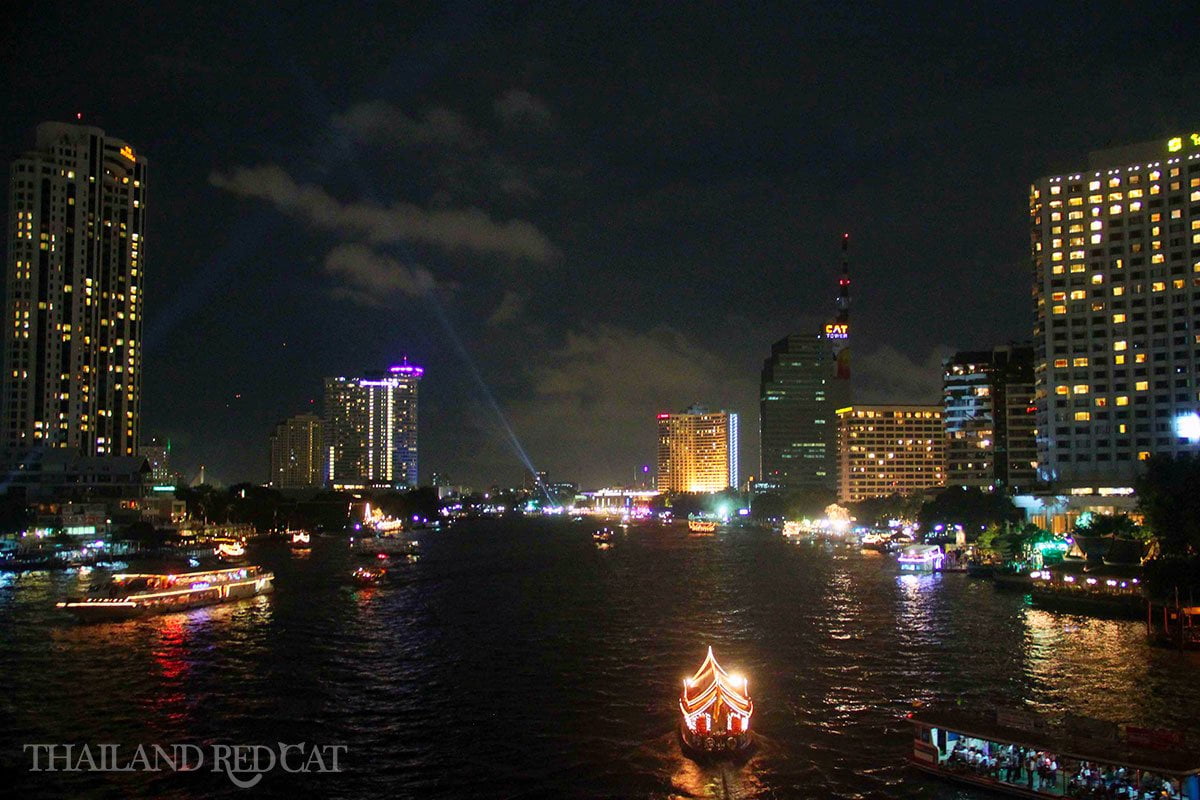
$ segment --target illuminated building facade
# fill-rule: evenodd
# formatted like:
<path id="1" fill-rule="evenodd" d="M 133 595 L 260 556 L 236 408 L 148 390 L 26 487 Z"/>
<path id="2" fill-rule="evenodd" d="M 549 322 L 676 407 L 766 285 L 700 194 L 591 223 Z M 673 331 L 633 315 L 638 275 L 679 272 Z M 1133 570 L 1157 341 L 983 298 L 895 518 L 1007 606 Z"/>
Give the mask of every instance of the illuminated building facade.
<path id="1" fill-rule="evenodd" d="M 326 482 L 336 487 L 415 487 L 418 481 L 417 444 L 417 416 L 418 384 L 424 372 L 421 367 L 410 365 L 406 362 L 383 372 L 373 372 L 357 378 L 338 377 L 325 379 L 325 403 L 327 466 Z"/>
<path id="2" fill-rule="evenodd" d="M 269 482 L 272 487 L 283 489 L 317 487 L 324 483 L 326 453 L 323 421 L 314 414 L 300 414 L 282 421 L 271 434 L 269 442 L 270 472 Z"/>
<path id="3" fill-rule="evenodd" d="M 941 406 L 917 405 L 857 405 L 838 410 L 839 479 L 839 502 L 856 502 L 867 498 L 899 494 L 909 494 L 945 485 L 946 451 Z"/>
<path id="4" fill-rule="evenodd" d="M 760 384 L 761 487 L 773 490 L 836 488 L 836 405 L 833 395 L 834 355 L 824 334 L 789 336 L 773 344 L 770 358 L 764 362 Z"/>
<path id="5" fill-rule="evenodd" d="M 1138 470 L 1138 462 L 1155 454 L 1200 453 L 1200 401 L 1197 366 L 1200 361 L 1200 335 L 1195 328 L 1200 312 L 1200 135 L 1199 131 L 1160 141 L 1091 153 L 1088 170 L 1042 178 L 1030 187 L 1031 254 L 1034 276 L 1038 476 L 1063 490 L 1106 493 L 1128 491 Z"/>
<path id="6" fill-rule="evenodd" d="M 145 459 L 150 470 L 151 480 L 157 484 L 165 484 L 175 479 L 170 467 L 170 460 L 171 446 L 170 441 L 159 437 L 152 437 L 147 441 L 142 443 L 139 447 L 138 455 Z"/>
<path id="7" fill-rule="evenodd" d="M 770 358 L 764 361 L 760 382 L 760 476 L 755 488 L 761 491 L 784 491 L 794 489 L 837 489 L 837 440 L 836 409 L 852 403 L 849 337 L 850 281 L 848 263 L 849 234 L 842 237 L 842 268 L 836 302 L 837 316 L 816 335 L 791 335 L 773 344 Z"/>
<path id="8" fill-rule="evenodd" d="M 10 463 L 50 448 L 72 448 L 87 456 L 135 456 L 139 441 L 142 364 L 142 307 L 146 198 L 146 160 L 125 143 L 89 126 L 49 122 L 37 126 L 35 147 L 13 161 L 10 174 L 9 243 L 5 275 L 3 354 L 3 432 L 0 442 Z"/>
<path id="9" fill-rule="evenodd" d="M 659 492 L 718 492 L 738 485 L 738 415 L 727 411 L 711 412 L 700 406 L 693 406 L 679 414 L 658 414 L 657 487 Z"/>
<path id="10" fill-rule="evenodd" d="M 1014 492 L 1030 489 L 1036 480 L 1036 451 L 1033 358 L 1033 348 L 1028 345 L 1007 345 L 984 351 L 959 352 L 944 362 L 943 385 L 943 418 L 946 435 L 947 485 L 965 486 Z"/>

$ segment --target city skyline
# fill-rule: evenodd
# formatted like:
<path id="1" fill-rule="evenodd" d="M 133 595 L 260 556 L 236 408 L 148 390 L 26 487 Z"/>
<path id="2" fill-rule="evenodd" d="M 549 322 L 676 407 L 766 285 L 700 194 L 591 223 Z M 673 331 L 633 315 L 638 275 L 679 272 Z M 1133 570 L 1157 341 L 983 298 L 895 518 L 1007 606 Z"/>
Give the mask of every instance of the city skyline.
<path id="1" fill-rule="evenodd" d="M 941 360 L 951 352 L 1028 339 L 1032 328 L 1026 192 L 1032 180 L 1078 166 L 1096 148 L 1165 139 L 1192 130 L 1200 114 L 1187 47 L 1152 15 L 1094 8 L 1091 26 L 1079 28 L 1069 13 L 1011 9 L 985 27 L 967 9 L 882 22 L 867 10 L 775 11 L 751 21 L 731 10 L 698 15 L 668 10 L 625 29 L 598 12 L 540 15 L 457 6 L 431 11 L 353 10 L 320 23 L 241 8 L 213 14 L 233 34 L 205 41 L 209 23 L 166 9 L 139 21 L 140 35 L 114 28 L 104 67 L 75 79 L 100 54 L 99 37 L 68 24 L 66 8 L 22 24 L 9 61 L 3 150 L 11 160 L 30 147 L 37 123 L 82 119 L 136 145 L 153 163 L 142 435 L 171 438 L 177 467 L 231 482 L 265 475 L 264 436 L 282 417 L 320 409 L 319 380 L 410 356 L 437 377 L 422 386 L 422 464 L 472 485 L 520 475 L 529 465 L 591 485 L 625 482 L 636 465 L 653 461 L 651 413 L 702 398 L 742 414 L 746 430 L 756 430 L 757 373 L 770 343 L 828 320 L 840 233 L 855 236 L 855 402 L 934 402 L 941 392 Z M 1041 73 L 1088 76 L 1064 114 L 1059 86 L 1034 80 Z M 744 436 L 742 473 L 758 463 L 757 443 Z M 886 75 L 871 67 L 882 50 L 898 62 Z M 760 65 L 743 65 L 746 47 L 763 54 Z M 143 77 L 136 92 L 124 85 L 131 73 Z"/>

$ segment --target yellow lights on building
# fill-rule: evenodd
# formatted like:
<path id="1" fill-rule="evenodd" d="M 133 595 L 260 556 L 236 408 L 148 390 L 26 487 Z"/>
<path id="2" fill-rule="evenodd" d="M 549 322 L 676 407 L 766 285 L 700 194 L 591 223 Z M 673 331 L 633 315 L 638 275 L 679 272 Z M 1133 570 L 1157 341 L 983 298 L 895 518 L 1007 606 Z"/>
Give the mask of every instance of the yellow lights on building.
<path id="1" fill-rule="evenodd" d="M 907 494 L 946 484 L 946 447 L 942 406 L 889 405 L 885 406 L 853 406 L 838 410 L 839 498 L 841 502 L 855 502 L 866 498 L 896 493 Z"/>
<path id="2" fill-rule="evenodd" d="M 657 416 L 658 443 L 657 448 L 657 489 L 662 492 L 718 492 L 738 484 L 737 460 L 739 435 L 738 414 L 724 411 L 711 412 L 702 407 L 694 406 L 681 413 L 662 413 Z"/>

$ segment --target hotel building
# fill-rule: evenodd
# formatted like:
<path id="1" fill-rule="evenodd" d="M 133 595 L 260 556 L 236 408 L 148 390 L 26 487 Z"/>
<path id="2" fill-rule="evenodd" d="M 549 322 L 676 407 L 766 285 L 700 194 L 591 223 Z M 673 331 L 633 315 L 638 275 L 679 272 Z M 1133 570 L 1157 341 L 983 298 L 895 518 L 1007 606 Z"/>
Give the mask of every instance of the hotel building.
<path id="1" fill-rule="evenodd" d="M 1039 477 L 1060 489 L 1080 493 L 1120 494 L 1130 491 L 1140 461 L 1158 453 L 1175 455 L 1200 452 L 1200 388 L 1197 384 L 1200 343 L 1196 322 L 1200 314 L 1200 133 L 1189 133 L 1160 141 L 1091 153 L 1088 169 L 1041 178 L 1030 187 L 1029 201 L 1035 310 L 1035 372 Z"/>
<path id="2" fill-rule="evenodd" d="M 966 486 L 1012 492 L 1028 490 L 1036 480 L 1037 455 L 1036 450 L 1033 363 L 1033 348 L 1027 345 L 1008 345 L 985 351 L 959 352 L 944 362 L 943 385 L 943 421 L 946 434 L 947 486 Z"/>
<path id="3" fill-rule="evenodd" d="M 856 405 L 838 410 L 839 480 L 839 501 L 844 503 L 893 494 L 909 494 L 945 485 L 946 451 L 941 406 L 917 405 Z"/>
<path id="4" fill-rule="evenodd" d="M 418 384 L 424 372 L 421 367 L 410 365 L 406 362 L 383 372 L 373 372 L 357 378 L 338 377 L 325 379 L 326 461 L 326 482 L 336 488 L 393 487 L 416 487 L 418 480 L 417 447 L 417 414 Z"/>
<path id="5" fill-rule="evenodd" d="M 83 125 L 48 122 L 37 125 L 35 147 L 13 161 L 10 174 L 8 251 L 5 273 L 2 399 L 3 416 L 0 443 L 10 467 L 20 464 L 50 448 L 71 448 L 86 456 L 135 456 L 139 444 L 142 370 L 142 309 L 146 199 L 146 159 L 125 142 L 106 135 L 102 129 Z"/>
<path id="6" fill-rule="evenodd" d="M 692 406 L 683 412 L 674 414 L 658 414 L 657 489 L 661 492 L 718 492 L 738 485 L 738 415 L 727 411 L 711 412 L 700 406 Z"/>
<path id="7" fill-rule="evenodd" d="M 270 486 L 281 489 L 308 488 L 322 485 L 326 473 L 325 466 L 324 424 L 320 418 L 313 414 L 300 414 L 282 421 L 271 434 L 269 442 L 270 472 Z"/>

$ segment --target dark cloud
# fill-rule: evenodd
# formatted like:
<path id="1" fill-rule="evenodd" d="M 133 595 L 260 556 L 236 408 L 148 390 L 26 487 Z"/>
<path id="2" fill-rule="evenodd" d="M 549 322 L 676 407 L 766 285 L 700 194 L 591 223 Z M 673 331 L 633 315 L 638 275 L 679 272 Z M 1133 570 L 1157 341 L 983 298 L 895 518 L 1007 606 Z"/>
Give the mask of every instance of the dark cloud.
<path id="1" fill-rule="evenodd" d="M 383 303 L 389 295 L 401 294 L 412 297 L 421 297 L 434 291 L 438 285 L 433 275 L 424 267 L 417 265 L 404 265 L 389 257 L 380 254 L 363 244 L 351 243 L 337 246 L 326 255 L 323 263 L 324 271 L 343 282 L 338 288 L 344 295 L 366 305 L 377 305 Z"/>
<path id="2" fill-rule="evenodd" d="M 507 128 L 542 129 L 551 127 L 554 119 L 550 108 L 541 100 L 525 90 L 511 89 L 499 97 L 494 104 L 494 109 L 498 117 Z"/>
<path id="3" fill-rule="evenodd" d="M 463 115 L 447 108 L 437 107 L 425 110 L 415 119 L 396 106 L 383 101 L 357 103 L 331 119 L 334 128 L 347 133 L 358 141 L 403 147 L 430 145 L 475 149 L 485 144 L 485 134 L 473 128 Z"/>
<path id="4" fill-rule="evenodd" d="M 413 242 L 432 245 L 451 251 L 463 250 L 525 259 L 543 263 L 551 261 L 556 255 L 555 247 L 535 225 L 525 220 L 497 221 L 478 208 L 424 210 L 410 203 L 397 203 L 386 207 L 363 201 L 343 203 L 318 186 L 299 184 L 281 167 L 274 165 L 239 167 L 228 173 L 212 172 L 210 182 L 215 186 L 238 196 L 266 200 L 283 212 L 299 218 L 317 228 L 376 243 Z"/>

